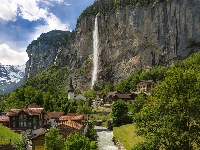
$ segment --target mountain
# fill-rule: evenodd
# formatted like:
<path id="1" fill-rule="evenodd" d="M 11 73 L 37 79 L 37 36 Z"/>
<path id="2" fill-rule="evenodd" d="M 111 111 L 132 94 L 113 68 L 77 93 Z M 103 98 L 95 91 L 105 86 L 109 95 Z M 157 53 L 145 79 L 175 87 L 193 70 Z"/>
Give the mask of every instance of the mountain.
<path id="1" fill-rule="evenodd" d="M 41 34 L 40 37 L 37 38 L 37 40 L 32 41 L 27 48 L 26 52 L 27 52 L 29 59 L 26 64 L 26 70 L 25 79 L 28 79 L 34 76 L 38 73 L 48 68 L 52 65 L 56 63 L 58 61 L 57 59 L 63 49 L 66 45 L 66 41 L 71 32 L 70 31 L 66 31 L 54 30 L 53 31 L 49 31 L 51 32 Z"/>
<path id="2" fill-rule="evenodd" d="M 25 65 L 18 66 L 8 65 L 4 65 L 0 64 L 0 94 L 2 94 L 11 92 L 21 85 L 23 82 L 23 78 L 25 74 Z"/>
<path id="3" fill-rule="evenodd" d="M 56 59 L 56 65 L 59 67 L 68 66 L 66 71 L 70 73 L 77 88 L 83 90 L 91 88 L 92 73 L 93 67 L 93 32 L 95 28 L 95 18 L 97 18 L 98 34 L 98 60 L 97 83 L 109 81 L 113 83 L 116 83 L 127 77 L 132 73 L 142 70 L 148 70 L 157 65 L 170 65 L 177 61 L 181 61 L 190 55 L 191 53 L 199 51 L 200 47 L 200 3 L 195 0 L 161 0 L 159 2 L 153 0 L 145 1 L 141 1 L 127 0 L 126 3 L 120 3 L 120 1 L 106 0 L 94 1 L 94 4 L 88 7 L 80 16 L 77 22 L 76 28 L 67 38 L 62 46 L 57 45 L 57 47 L 50 49 L 48 44 L 45 44 L 41 47 L 42 42 L 40 40 L 42 36 L 47 35 L 52 33 L 44 34 L 34 42 L 26 49 L 29 56 L 29 60 L 26 67 L 26 76 L 34 77 L 39 72 L 48 68 L 49 66 L 54 64 Z M 48 37 L 45 41 L 49 41 Z"/>

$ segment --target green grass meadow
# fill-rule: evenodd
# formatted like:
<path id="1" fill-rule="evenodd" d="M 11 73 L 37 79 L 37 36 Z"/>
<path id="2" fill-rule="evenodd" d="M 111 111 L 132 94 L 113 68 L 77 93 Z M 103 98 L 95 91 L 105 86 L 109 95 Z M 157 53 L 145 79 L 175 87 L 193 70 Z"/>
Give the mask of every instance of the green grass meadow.
<path id="1" fill-rule="evenodd" d="M 136 129 L 134 124 L 126 124 L 128 125 L 123 125 L 119 127 L 115 127 L 113 128 L 113 132 L 115 139 L 116 139 L 122 142 L 122 143 L 126 149 L 127 150 L 131 150 L 135 144 L 138 144 L 136 143 L 144 141 L 143 137 L 137 136 L 135 132 Z"/>
<path id="2" fill-rule="evenodd" d="M 8 143 L 10 143 L 10 139 L 11 139 L 11 143 L 13 143 L 21 139 L 21 136 L 18 134 L 5 127 L 1 125 L 0 126 L 0 145 L 10 144 Z"/>

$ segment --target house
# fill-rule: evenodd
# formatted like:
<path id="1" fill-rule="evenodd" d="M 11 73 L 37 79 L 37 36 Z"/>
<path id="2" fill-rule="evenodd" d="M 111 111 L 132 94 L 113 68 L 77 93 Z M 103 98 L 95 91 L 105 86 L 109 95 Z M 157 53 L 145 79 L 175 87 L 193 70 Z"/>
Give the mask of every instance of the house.
<path id="1" fill-rule="evenodd" d="M 45 139 L 45 135 L 47 132 L 48 131 L 44 132 L 36 136 L 31 137 L 30 139 L 32 143 L 32 150 L 44 150 Z"/>
<path id="2" fill-rule="evenodd" d="M 4 112 L 0 110 L 0 125 L 4 126 L 9 127 L 9 118 L 10 117 L 6 116 L 6 112 Z"/>
<path id="3" fill-rule="evenodd" d="M 48 118 L 44 109 L 36 105 L 29 105 L 25 108 L 21 109 L 10 109 L 7 113 L 6 115 L 9 117 L 9 127 L 10 129 L 15 131 L 16 132 L 23 132 L 21 131 L 29 132 L 32 134 L 33 134 L 37 135 L 46 131 L 45 126 L 46 126 L 48 122 Z"/>
<path id="4" fill-rule="evenodd" d="M 61 124 L 67 121 L 74 121 L 81 124 L 86 125 L 87 124 L 88 116 L 87 114 L 76 114 L 70 113 L 64 116 L 61 116 L 59 119 L 61 123 Z"/>
<path id="5" fill-rule="evenodd" d="M 54 126 L 60 122 L 59 119 L 61 116 L 65 115 L 65 112 L 48 112 L 47 115 L 49 118 L 49 122 L 51 126 Z"/>
<path id="6" fill-rule="evenodd" d="M 128 91 L 127 91 L 124 93 L 122 93 L 118 91 L 113 91 L 115 92 L 109 92 L 106 96 L 104 100 L 105 103 L 110 104 L 111 104 L 117 100 L 120 99 L 126 102 L 132 102 L 137 96 L 137 94 L 136 93 L 132 93 Z"/>
<path id="7" fill-rule="evenodd" d="M 148 94 L 149 93 L 151 92 L 149 91 L 157 85 L 157 83 L 152 80 L 140 80 L 137 84 L 137 92 L 139 93 L 144 92 Z"/>
<path id="8" fill-rule="evenodd" d="M 75 121 L 67 120 L 69 121 L 66 121 L 56 125 L 56 127 L 59 131 L 59 132 L 63 137 L 64 138 L 65 138 L 72 133 L 76 132 L 83 133 L 84 133 L 85 125 L 82 124 Z"/>
<path id="9" fill-rule="evenodd" d="M 9 127 L 9 117 L 5 115 L 1 115 L 3 116 L 0 116 L 0 125 L 4 126 Z"/>

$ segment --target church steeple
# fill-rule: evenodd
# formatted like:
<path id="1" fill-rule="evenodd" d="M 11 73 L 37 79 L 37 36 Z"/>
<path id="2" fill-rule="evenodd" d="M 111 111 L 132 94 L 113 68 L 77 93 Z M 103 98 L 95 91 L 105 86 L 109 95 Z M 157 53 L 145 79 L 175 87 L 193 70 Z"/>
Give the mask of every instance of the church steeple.
<path id="1" fill-rule="evenodd" d="M 74 88 L 72 82 L 72 78 L 70 76 L 70 82 L 68 88 L 68 99 L 70 99 L 74 98 Z"/>

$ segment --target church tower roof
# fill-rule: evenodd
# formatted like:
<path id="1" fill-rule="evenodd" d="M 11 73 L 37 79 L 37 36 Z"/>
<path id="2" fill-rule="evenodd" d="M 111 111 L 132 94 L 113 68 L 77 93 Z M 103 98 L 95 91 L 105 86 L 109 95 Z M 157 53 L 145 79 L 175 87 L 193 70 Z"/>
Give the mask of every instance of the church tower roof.
<path id="1" fill-rule="evenodd" d="M 72 84 L 72 78 L 70 76 L 70 83 L 68 87 L 68 92 L 73 92 L 74 90 L 74 88 Z"/>

